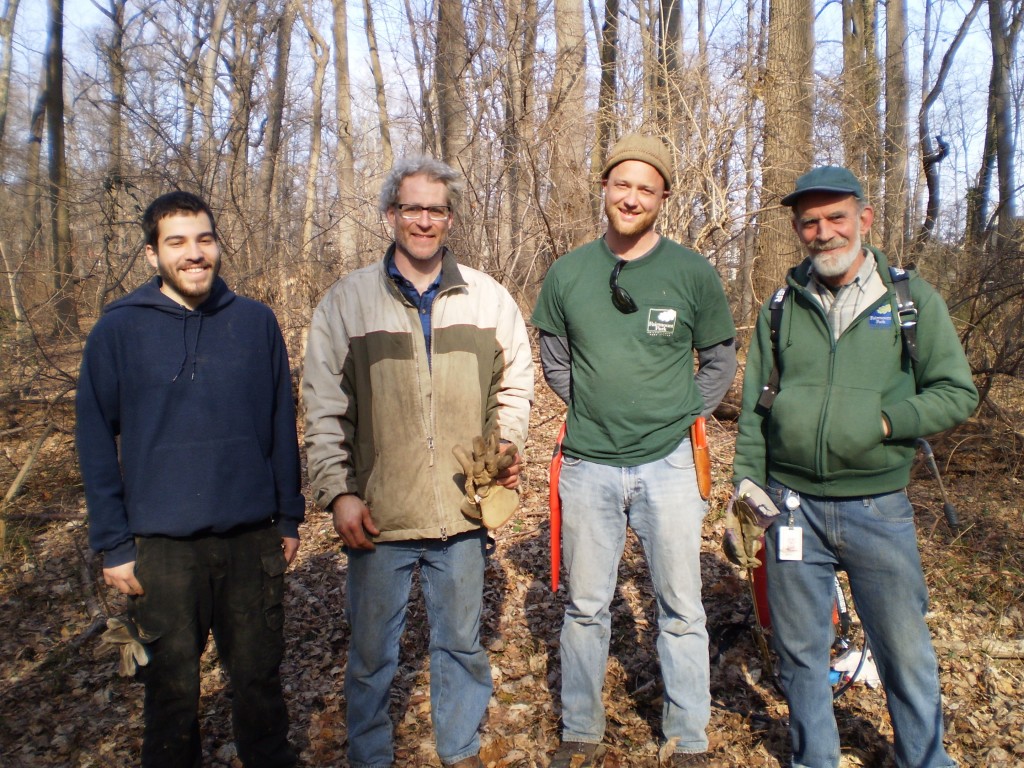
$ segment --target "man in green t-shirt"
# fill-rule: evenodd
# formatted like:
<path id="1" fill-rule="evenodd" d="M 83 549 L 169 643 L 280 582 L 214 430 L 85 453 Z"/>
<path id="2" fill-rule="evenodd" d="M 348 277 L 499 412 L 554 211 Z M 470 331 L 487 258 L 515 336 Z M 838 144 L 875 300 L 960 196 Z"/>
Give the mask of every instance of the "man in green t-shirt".
<path id="1" fill-rule="evenodd" d="M 712 412 L 729 388 L 736 370 L 735 329 L 720 279 L 706 258 L 664 237 L 655 230 L 656 217 L 670 192 L 672 159 L 667 147 L 659 138 L 634 134 L 623 138 L 612 149 L 602 174 L 608 228 L 604 236 L 559 258 L 547 273 L 531 322 L 540 330 L 542 363 L 547 384 L 568 404 L 560 484 L 563 550 L 568 573 L 569 601 L 561 634 L 563 740 L 550 765 L 554 768 L 600 765 L 606 719 L 601 698 L 610 638 L 610 607 L 628 524 L 641 540 L 651 572 L 658 609 L 658 652 L 664 686 L 663 735 L 675 743 L 674 765 L 710 765 L 706 729 L 710 716 L 708 639 L 701 597 L 700 554 L 701 524 L 708 508 L 698 490 L 689 430 L 698 416 Z M 694 375 L 694 348 L 700 363 Z"/>

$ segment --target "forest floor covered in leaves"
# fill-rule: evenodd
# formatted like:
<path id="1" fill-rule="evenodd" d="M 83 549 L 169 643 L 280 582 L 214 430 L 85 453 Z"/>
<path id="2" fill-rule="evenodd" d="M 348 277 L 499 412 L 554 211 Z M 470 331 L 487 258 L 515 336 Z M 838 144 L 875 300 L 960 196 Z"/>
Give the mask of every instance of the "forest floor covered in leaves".
<path id="1" fill-rule="evenodd" d="M 99 561 L 88 551 L 83 493 L 73 451 L 73 411 L 68 403 L 47 412 L 21 399 L 4 403 L 0 481 L 7 489 L 39 440 L 44 422 L 54 424 L 8 513 L 6 550 L 0 568 L 0 765 L 10 768 L 136 765 L 141 742 L 142 685 L 116 676 L 117 654 L 99 641 L 107 617 L 124 613 L 124 598 L 103 586 Z M 918 466 L 911 489 L 932 603 L 930 622 L 940 663 L 949 753 L 964 766 L 1024 766 L 1024 612 L 1024 506 L 1021 501 L 1021 433 L 1000 424 L 976 421 L 933 443 L 951 499 L 959 508 L 963 525 L 957 534 L 944 523 L 938 485 Z M 559 735 L 559 634 L 565 595 L 550 590 L 547 464 L 564 409 L 538 378 L 522 505 L 516 517 L 499 531 L 486 576 L 483 635 L 491 659 L 495 691 L 484 728 L 482 756 L 488 766 L 545 767 Z M 745 576 L 721 555 L 722 513 L 728 494 L 734 423 L 714 421 L 709 428 L 715 468 L 714 505 L 704 524 L 701 560 L 712 653 L 711 751 L 726 764 L 746 767 L 788 764 L 787 710 L 749 632 L 750 602 Z M 307 766 L 345 766 L 346 735 L 342 684 L 349 634 L 343 611 L 346 561 L 326 515 L 312 510 L 302 530 L 303 546 L 286 579 L 287 655 L 283 670 L 293 739 Z M 657 668 L 652 595 L 639 544 L 630 536 L 620 570 L 605 694 L 608 721 L 606 766 L 657 766 L 661 685 Z M 398 766 L 440 766 L 433 748 L 429 711 L 428 632 L 421 598 L 414 594 L 392 699 Z M 846 766 L 891 766 L 891 733 L 882 692 L 857 683 L 836 704 Z M 211 643 L 203 664 L 202 723 L 206 766 L 239 766 L 230 735 L 230 685 L 221 672 Z"/>

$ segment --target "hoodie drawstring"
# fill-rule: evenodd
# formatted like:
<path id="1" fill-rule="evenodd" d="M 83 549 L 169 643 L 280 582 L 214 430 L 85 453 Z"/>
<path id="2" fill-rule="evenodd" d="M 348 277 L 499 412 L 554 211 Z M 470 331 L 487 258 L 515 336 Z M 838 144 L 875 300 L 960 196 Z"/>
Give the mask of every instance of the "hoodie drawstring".
<path id="1" fill-rule="evenodd" d="M 187 322 L 189 311 L 186 307 L 181 306 L 183 337 L 183 357 L 178 370 L 171 381 L 176 382 L 185 368 L 189 355 L 187 336 Z M 196 377 L 198 344 L 199 338 L 202 328 L 202 324 L 203 314 L 197 313 L 199 325 L 197 329 L 196 339 L 192 354 L 193 360 L 190 380 L 194 381 Z"/>

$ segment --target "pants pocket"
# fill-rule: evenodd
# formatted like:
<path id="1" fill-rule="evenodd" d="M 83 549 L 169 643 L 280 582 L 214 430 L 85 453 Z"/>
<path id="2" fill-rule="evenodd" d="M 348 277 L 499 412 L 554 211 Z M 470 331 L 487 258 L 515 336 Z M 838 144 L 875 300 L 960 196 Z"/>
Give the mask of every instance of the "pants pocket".
<path id="1" fill-rule="evenodd" d="M 281 547 L 279 534 L 274 529 L 273 533 L 276 543 L 276 548 L 272 550 L 267 550 L 261 553 L 261 560 L 263 580 L 263 608 L 265 620 L 269 628 L 276 631 L 282 629 L 284 622 L 283 595 L 284 589 L 284 574 L 287 567 L 287 563 Z"/>

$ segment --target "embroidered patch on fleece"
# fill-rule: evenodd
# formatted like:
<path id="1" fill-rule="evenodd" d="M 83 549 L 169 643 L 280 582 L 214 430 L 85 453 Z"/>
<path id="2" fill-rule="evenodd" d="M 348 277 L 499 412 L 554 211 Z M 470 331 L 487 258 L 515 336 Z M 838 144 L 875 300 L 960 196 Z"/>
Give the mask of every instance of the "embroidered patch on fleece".
<path id="1" fill-rule="evenodd" d="M 875 309 L 869 317 L 869 326 L 873 328 L 891 328 L 893 323 L 892 314 L 892 309 L 890 304 L 884 304 Z"/>
<path id="2" fill-rule="evenodd" d="M 674 335 L 678 314 L 675 309 L 667 308 L 653 308 L 649 310 L 647 322 L 647 336 L 670 336 Z"/>

